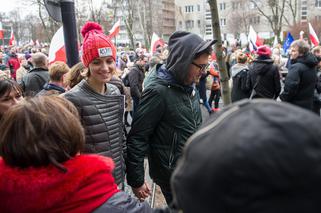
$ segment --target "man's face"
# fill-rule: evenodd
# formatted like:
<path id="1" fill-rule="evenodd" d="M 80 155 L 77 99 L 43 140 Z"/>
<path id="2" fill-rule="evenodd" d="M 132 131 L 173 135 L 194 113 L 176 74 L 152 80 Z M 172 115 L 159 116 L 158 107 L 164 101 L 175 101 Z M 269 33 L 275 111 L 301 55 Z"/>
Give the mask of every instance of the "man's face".
<path id="1" fill-rule="evenodd" d="M 197 58 L 193 60 L 191 64 L 189 66 L 189 71 L 187 76 L 184 82 L 185 85 L 190 85 L 198 82 L 202 74 L 202 73 L 206 72 L 206 69 L 208 65 L 208 54 L 204 53 Z"/>
<path id="2" fill-rule="evenodd" d="M 299 54 L 299 50 L 297 49 L 300 49 L 296 46 L 292 46 L 294 47 L 291 47 L 290 52 L 290 57 L 291 59 L 295 59 L 298 58 Z"/>

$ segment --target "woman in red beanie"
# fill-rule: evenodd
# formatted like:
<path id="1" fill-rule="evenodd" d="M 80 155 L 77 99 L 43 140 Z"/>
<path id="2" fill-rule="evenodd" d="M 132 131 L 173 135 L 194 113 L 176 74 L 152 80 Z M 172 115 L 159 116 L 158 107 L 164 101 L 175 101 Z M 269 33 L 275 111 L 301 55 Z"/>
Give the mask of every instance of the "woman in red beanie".
<path id="1" fill-rule="evenodd" d="M 87 153 L 96 153 L 110 157 L 114 160 L 115 164 L 114 176 L 117 184 L 122 184 L 124 181 L 125 172 L 124 151 L 126 147 L 123 127 L 124 97 L 120 93 L 117 87 L 109 83 L 113 75 L 116 71 L 116 48 L 108 36 L 104 35 L 100 25 L 93 22 L 87 22 L 83 27 L 81 31 L 84 39 L 81 51 L 82 62 L 87 69 L 86 78 L 65 94 L 64 97 L 71 101 L 78 109 L 81 119 L 82 124 L 85 129 L 86 139 L 85 147 L 83 151 Z"/>
<path id="2" fill-rule="evenodd" d="M 249 67 L 249 75 L 248 88 L 250 88 L 251 93 L 250 98 L 260 98 L 277 99 L 280 93 L 281 89 L 280 76 L 278 66 L 274 65 L 274 61 L 271 57 L 272 52 L 269 46 L 264 45 L 257 48 L 256 52 L 257 56 L 253 62 Z"/>
<path id="3" fill-rule="evenodd" d="M 20 103 L 8 111 L 3 117 L 3 121 L 0 126 L 1 131 L 0 140 L 0 193 L 0 208 L 3 213 L 59 212 L 70 213 L 107 212 L 111 213 L 120 212 L 151 212 L 150 207 L 144 202 L 142 203 L 128 196 L 125 192 L 119 191 L 112 175 L 114 164 L 110 158 L 96 155 L 78 155 L 85 142 L 84 131 L 79 120 L 77 109 L 68 100 L 58 97 L 40 96 Z"/>

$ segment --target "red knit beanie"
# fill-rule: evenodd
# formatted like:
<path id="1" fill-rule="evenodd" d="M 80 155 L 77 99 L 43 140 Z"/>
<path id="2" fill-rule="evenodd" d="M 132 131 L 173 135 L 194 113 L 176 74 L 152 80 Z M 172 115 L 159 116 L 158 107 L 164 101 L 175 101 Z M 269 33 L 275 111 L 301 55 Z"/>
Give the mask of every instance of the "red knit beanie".
<path id="1" fill-rule="evenodd" d="M 82 60 L 83 64 L 87 67 L 95 58 L 101 57 L 110 56 L 115 60 L 116 60 L 116 48 L 108 36 L 104 35 L 102 28 L 98 23 L 92 22 L 87 22 L 82 28 L 81 32 L 83 37 L 82 54 Z"/>
<path id="2" fill-rule="evenodd" d="M 259 47 L 258 48 L 256 53 L 260 56 L 271 56 L 272 52 L 270 48 L 268 46 L 264 45 Z"/>

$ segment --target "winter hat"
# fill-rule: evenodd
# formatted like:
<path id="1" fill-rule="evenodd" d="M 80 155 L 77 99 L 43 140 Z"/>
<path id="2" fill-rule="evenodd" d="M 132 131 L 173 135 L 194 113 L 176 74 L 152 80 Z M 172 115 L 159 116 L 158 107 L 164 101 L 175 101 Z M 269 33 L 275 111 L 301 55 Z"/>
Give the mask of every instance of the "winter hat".
<path id="1" fill-rule="evenodd" d="M 82 48 L 82 54 L 81 56 L 83 64 L 87 67 L 94 59 L 100 57 L 111 56 L 114 60 L 115 62 L 116 58 L 116 48 L 112 42 L 109 37 L 104 34 L 102 28 L 98 23 L 92 22 L 87 22 L 83 27 L 81 31 L 83 38 L 84 38 Z"/>
<path id="2" fill-rule="evenodd" d="M 260 56 L 271 56 L 272 52 L 270 48 L 271 47 L 269 47 L 265 45 L 258 47 L 257 51 L 256 53 Z"/>
<path id="3" fill-rule="evenodd" d="M 238 213 L 298 213 L 302 212 L 317 213 L 321 210 L 320 198 L 321 194 L 321 128 L 321 119 L 310 111 L 285 103 L 262 99 L 250 101 L 241 101 L 227 107 L 217 114 L 211 117 L 197 132 L 188 139 L 183 155 L 174 172 L 171 181 L 174 201 L 174 205 L 185 213 L 200 212 L 204 213 L 213 212 L 225 213 L 229 212 Z"/>

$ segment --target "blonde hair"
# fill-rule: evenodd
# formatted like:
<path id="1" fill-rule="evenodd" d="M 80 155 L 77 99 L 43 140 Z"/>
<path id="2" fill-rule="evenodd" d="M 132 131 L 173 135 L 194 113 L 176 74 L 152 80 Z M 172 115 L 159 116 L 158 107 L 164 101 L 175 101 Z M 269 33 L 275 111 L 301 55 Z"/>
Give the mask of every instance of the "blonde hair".
<path id="1" fill-rule="evenodd" d="M 63 76 L 64 75 L 69 72 L 70 69 L 69 68 L 67 64 L 63 62 L 57 61 L 50 65 L 49 70 L 49 74 L 51 82 L 52 81 L 61 81 Z"/>
<path id="2" fill-rule="evenodd" d="M 248 59 L 247 55 L 241 52 L 239 53 L 238 53 L 236 57 L 237 63 L 241 63 L 242 64 L 246 63 Z"/>

